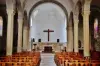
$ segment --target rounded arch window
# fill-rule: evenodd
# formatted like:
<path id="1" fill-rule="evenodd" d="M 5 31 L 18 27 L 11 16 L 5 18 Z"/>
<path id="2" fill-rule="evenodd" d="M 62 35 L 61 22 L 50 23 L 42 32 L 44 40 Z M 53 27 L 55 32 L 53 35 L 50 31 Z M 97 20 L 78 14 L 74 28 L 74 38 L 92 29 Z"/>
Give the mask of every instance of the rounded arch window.
<path id="1" fill-rule="evenodd" d="M 0 17 L 0 36 L 2 36 L 3 26 L 3 19 L 1 15 Z"/>
<path id="2" fill-rule="evenodd" d="M 95 18 L 94 23 L 94 38 L 96 39 L 98 36 L 98 20 L 99 19 Z"/>

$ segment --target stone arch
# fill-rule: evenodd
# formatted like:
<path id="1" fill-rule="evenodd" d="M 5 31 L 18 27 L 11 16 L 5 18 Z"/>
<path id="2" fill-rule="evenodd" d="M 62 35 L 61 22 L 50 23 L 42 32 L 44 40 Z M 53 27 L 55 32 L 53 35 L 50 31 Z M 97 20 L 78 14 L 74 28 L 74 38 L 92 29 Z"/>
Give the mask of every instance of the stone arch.
<path id="1" fill-rule="evenodd" d="M 100 12 L 100 7 L 95 5 L 91 5 L 91 10 L 90 8 L 91 12 L 93 10 Z"/>
<path id="2" fill-rule="evenodd" d="M 30 17 L 32 13 L 32 12 L 35 8 L 41 4 L 46 3 L 53 3 L 59 6 L 60 8 L 61 6 L 61 8 L 64 12 L 66 16 L 67 20 L 68 23 L 68 13 L 66 9 L 62 4 L 57 1 L 53 0 L 42 0 L 44 1 L 39 1 L 34 5 L 32 7 L 29 12 L 29 20 L 28 20 L 30 24 Z M 66 22 L 66 24 L 67 24 L 67 23 Z"/>
<path id="3" fill-rule="evenodd" d="M 81 13 L 82 15 L 82 11 L 83 7 L 82 5 L 83 5 L 82 2 L 83 1 L 78 1 L 75 6 L 74 10 L 72 11 L 76 14 Z"/>

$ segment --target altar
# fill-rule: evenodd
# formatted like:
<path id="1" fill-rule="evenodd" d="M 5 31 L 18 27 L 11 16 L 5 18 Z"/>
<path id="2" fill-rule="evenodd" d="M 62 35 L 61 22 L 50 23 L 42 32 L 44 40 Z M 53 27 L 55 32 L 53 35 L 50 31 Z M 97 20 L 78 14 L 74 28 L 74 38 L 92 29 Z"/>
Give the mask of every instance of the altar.
<path id="1" fill-rule="evenodd" d="M 61 49 L 61 45 L 63 45 L 63 43 L 51 42 L 47 43 L 49 42 L 35 42 L 32 44 L 37 44 L 37 45 L 39 48 L 41 52 L 49 53 L 54 52 L 59 52 Z M 32 47 L 32 49 L 33 49 L 33 48 Z"/>
<path id="2" fill-rule="evenodd" d="M 44 48 L 43 52 L 46 53 L 52 53 L 53 52 L 52 49 L 53 51 L 52 47 L 53 46 L 44 46 Z"/>

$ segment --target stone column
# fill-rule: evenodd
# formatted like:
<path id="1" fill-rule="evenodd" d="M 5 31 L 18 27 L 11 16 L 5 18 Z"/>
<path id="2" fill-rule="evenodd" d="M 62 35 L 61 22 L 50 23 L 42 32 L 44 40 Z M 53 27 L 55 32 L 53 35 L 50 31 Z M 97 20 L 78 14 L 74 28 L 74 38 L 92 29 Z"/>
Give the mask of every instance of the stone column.
<path id="1" fill-rule="evenodd" d="M 67 36 L 68 42 L 67 45 L 68 43 L 67 48 L 68 53 L 69 52 L 73 52 L 73 32 L 72 23 L 71 18 L 70 20 L 67 27 L 67 33 L 68 31 Z"/>
<path id="2" fill-rule="evenodd" d="M 30 28 L 28 24 L 28 36 L 27 41 L 28 39 L 28 49 L 26 50 L 31 51 L 32 50 L 31 47 L 31 43 L 29 42 L 30 36 Z"/>
<path id="3" fill-rule="evenodd" d="M 23 21 L 23 14 L 18 14 L 18 43 L 17 48 L 17 52 L 22 52 L 22 33 Z"/>
<path id="4" fill-rule="evenodd" d="M 89 36 L 89 21 L 90 9 L 90 5 L 92 0 L 85 0 L 85 2 L 83 6 L 83 37 L 84 51 L 84 57 L 89 58 L 90 56 L 90 49 Z"/>
<path id="5" fill-rule="evenodd" d="M 6 51 L 6 55 L 12 55 L 13 43 L 13 28 L 14 22 L 13 17 L 14 19 L 14 12 L 12 8 L 11 10 L 7 10 L 8 17 L 7 28 L 7 40 Z"/>
<path id="6" fill-rule="evenodd" d="M 27 19 L 27 29 L 28 27 L 27 32 L 27 38 L 28 36 L 27 41 L 27 51 L 31 51 L 31 43 L 29 42 L 30 36 L 30 24 Z"/>
<path id="7" fill-rule="evenodd" d="M 29 32 L 28 34 L 29 30 L 28 32 L 28 26 L 27 21 L 28 20 L 24 19 L 23 32 L 23 51 L 27 51 L 28 47 L 28 42 L 29 44 L 28 40 L 29 42 L 28 36 Z"/>
<path id="8" fill-rule="evenodd" d="M 74 52 L 78 52 L 78 26 L 79 20 L 78 19 L 78 15 L 74 15 Z"/>
<path id="9" fill-rule="evenodd" d="M 90 11 L 84 11 L 83 14 L 83 36 L 84 48 L 84 56 L 86 57 L 90 56 L 90 51 L 89 38 L 89 19 Z"/>

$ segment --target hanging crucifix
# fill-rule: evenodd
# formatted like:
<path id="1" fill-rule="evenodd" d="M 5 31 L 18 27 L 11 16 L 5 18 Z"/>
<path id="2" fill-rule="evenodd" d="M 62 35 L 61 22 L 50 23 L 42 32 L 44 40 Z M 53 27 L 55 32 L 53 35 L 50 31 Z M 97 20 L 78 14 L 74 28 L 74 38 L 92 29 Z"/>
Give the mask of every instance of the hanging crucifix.
<path id="1" fill-rule="evenodd" d="M 42 32 L 47 32 L 48 34 L 48 42 L 50 38 L 50 32 L 54 32 L 54 30 L 53 30 L 47 29 L 49 30 L 45 30 Z"/>

